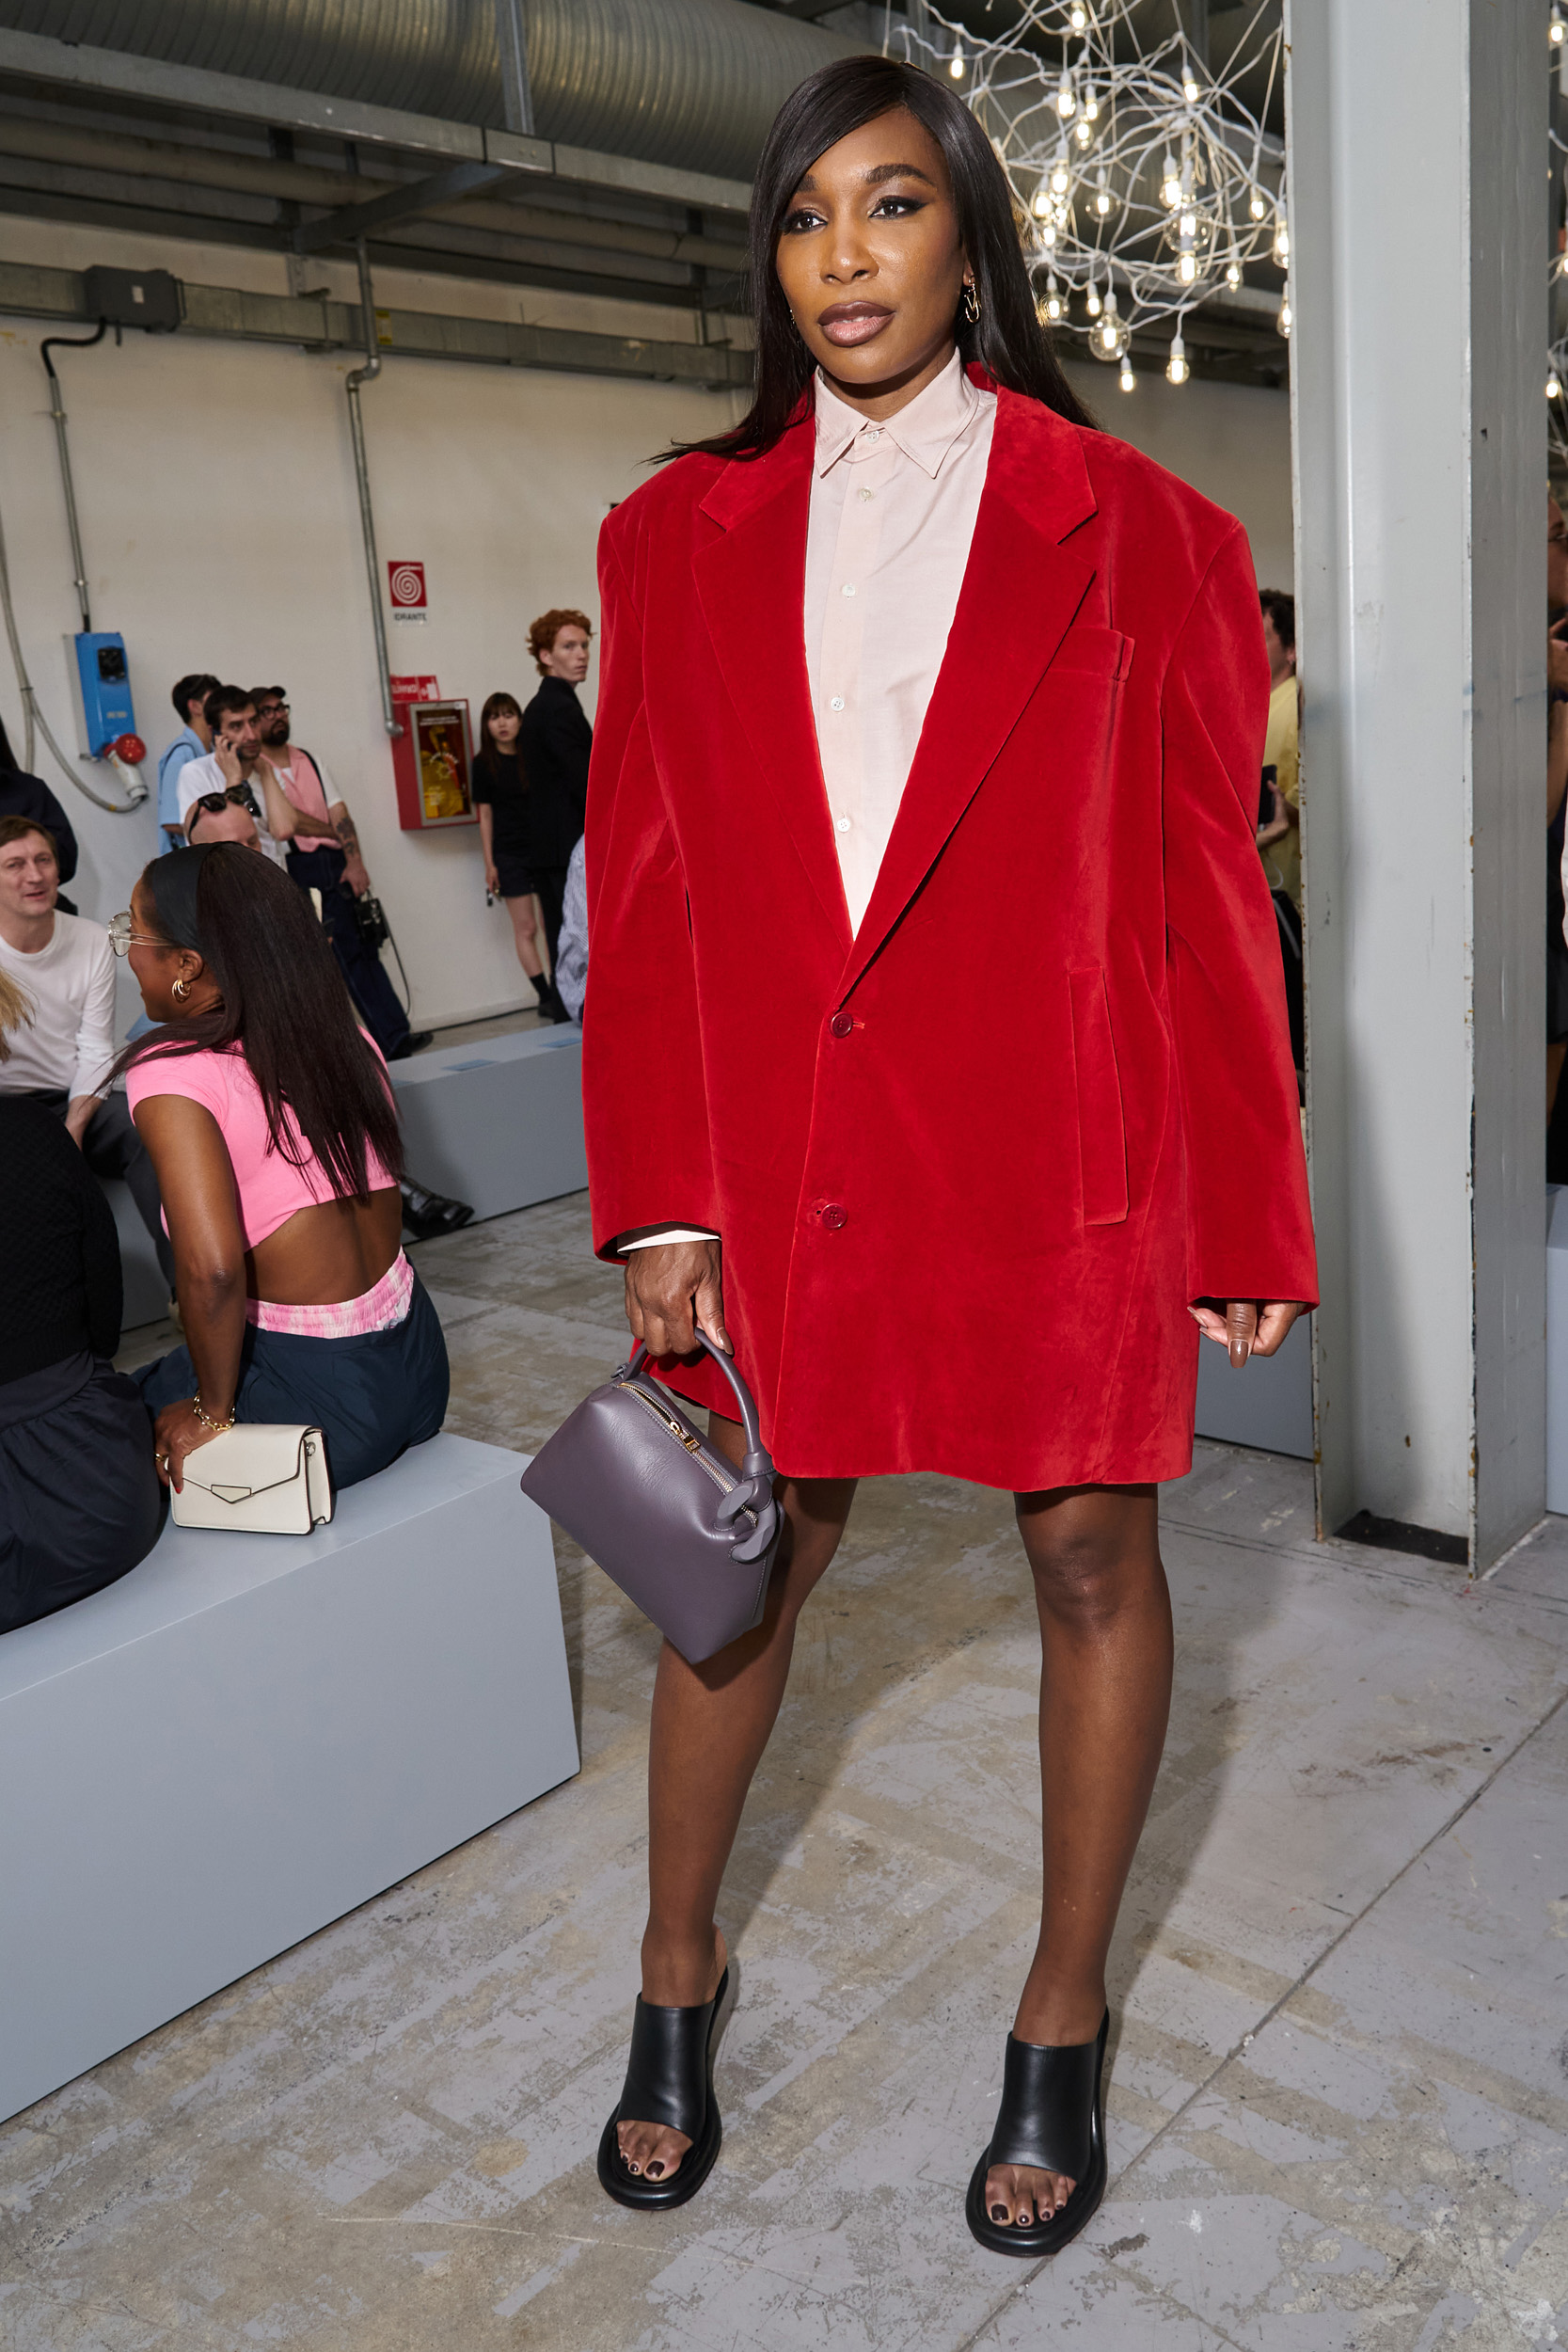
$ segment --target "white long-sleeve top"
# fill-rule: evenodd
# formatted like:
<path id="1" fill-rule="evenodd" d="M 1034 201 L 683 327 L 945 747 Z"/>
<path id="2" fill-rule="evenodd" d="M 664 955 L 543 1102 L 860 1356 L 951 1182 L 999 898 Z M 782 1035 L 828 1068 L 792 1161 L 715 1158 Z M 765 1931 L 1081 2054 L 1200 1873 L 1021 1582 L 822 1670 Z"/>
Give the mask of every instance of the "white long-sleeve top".
<path id="1" fill-rule="evenodd" d="M 103 1091 L 116 1051 L 114 1035 L 115 984 L 114 957 L 106 929 L 88 920 L 56 911 L 50 944 L 34 954 L 14 948 L 0 937 L 0 965 L 24 990 L 34 1010 L 31 1021 L 9 1034 L 10 1056 L 0 1063 L 0 1091 L 66 1091 L 72 1099 Z"/>
<path id="2" fill-rule="evenodd" d="M 970 381 L 956 352 L 945 369 L 892 420 L 868 421 L 816 375 L 816 448 L 808 513 L 803 627 L 815 723 L 844 888 L 852 926 L 859 930 L 891 835 L 943 657 L 967 564 L 990 457 L 997 401 Z M 623 1249 L 713 1236 L 708 1229 L 664 1227 L 621 1238 Z"/>

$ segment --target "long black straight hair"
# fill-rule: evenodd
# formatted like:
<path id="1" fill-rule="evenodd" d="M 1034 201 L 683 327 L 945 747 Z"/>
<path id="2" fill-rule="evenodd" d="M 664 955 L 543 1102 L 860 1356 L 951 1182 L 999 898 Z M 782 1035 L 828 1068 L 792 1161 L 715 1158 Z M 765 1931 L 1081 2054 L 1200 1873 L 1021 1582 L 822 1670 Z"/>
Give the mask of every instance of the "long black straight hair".
<path id="1" fill-rule="evenodd" d="M 1039 401 L 1070 422 L 1093 428 L 1095 421 L 1069 387 L 1036 307 L 1006 175 L 979 121 L 951 90 L 923 71 L 900 61 L 862 55 L 831 63 L 808 77 L 786 99 L 771 127 L 754 180 L 749 231 L 749 280 L 755 332 L 755 397 L 747 416 L 730 432 L 670 448 L 656 463 L 697 451 L 739 460 L 760 456 L 775 444 L 797 413 L 816 365 L 796 328 L 777 274 L 775 249 L 798 185 L 820 155 L 843 138 L 893 110 L 906 108 L 936 140 L 947 164 L 961 238 L 974 277 L 980 315 L 972 325 L 960 305 L 954 330 L 962 360 L 979 362 L 1001 387 Z"/>
<path id="2" fill-rule="evenodd" d="M 141 876 L 158 931 L 169 944 L 198 951 L 223 994 L 217 1007 L 168 1022 L 127 1047 L 116 1066 L 116 1073 L 142 1062 L 240 1045 L 262 1098 L 271 1147 L 298 1167 L 305 1165 L 284 1128 L 285 1112 L 292 1113 L 305 1145 L 341 1197 L 368 1198 L 371 1152 L 395 1178 L 401 1171 L 403 1147 L 387 1076 L 361 1031 L 332 949 L 305 893 L 265 856 L 238 844 L 212 842 L 152 860 Z"/>

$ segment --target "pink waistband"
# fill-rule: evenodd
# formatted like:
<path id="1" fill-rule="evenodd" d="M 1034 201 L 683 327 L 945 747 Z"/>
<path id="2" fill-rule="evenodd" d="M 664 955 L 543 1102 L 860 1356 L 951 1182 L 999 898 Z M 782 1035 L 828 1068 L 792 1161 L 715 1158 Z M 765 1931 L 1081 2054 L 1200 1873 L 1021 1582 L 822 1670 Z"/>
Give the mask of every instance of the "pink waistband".
<path id="1" fill-rule="evenodd" d="M 261 1329 L 303 1336 L 339 1338 L 359 1336 L 393 1327 L 404 1319 L 411 1304 L 413 1271 L 401 1248 L 391 1266 L 372 1290 L 350 1301 L 317 1305 L 297 1305 L 254 1300 L 247 1301 L 247 1319 Z"/>

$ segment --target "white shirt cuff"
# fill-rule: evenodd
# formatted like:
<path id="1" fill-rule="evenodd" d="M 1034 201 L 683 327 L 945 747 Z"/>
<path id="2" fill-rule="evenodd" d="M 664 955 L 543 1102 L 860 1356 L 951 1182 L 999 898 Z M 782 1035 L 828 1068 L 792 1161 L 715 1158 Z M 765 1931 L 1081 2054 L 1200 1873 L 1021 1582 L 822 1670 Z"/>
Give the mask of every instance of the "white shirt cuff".
<path id="1" fill-rule="evenodd" d="M 692 1241 L 718 1240 L 721 1236 L 712 1230 L 675 1225 L 635 1230 L 617 1237 L 615 1247 L 622 1253 L 652 1247 Z"/>

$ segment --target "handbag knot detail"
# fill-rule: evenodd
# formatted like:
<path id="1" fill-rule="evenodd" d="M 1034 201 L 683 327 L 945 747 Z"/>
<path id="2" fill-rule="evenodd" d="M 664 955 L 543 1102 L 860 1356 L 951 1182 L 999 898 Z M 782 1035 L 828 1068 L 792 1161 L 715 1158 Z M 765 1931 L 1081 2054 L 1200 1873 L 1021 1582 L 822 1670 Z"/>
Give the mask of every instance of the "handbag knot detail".
<path id="1" fill-rule="evenodd" d="M 726 1376 L 738 1406 L 748 1448 L 737 1470 L 688 1419 L 678 1401 L 644 1370 L 647 1351 L 642 1345 L 579 1406 L 535 1456 L 521 1480 L 523 1490 L 563 1528 L 694 1665 L 759 1624 L 784 1522 L 773 1488 L 774 1466 L 762 1439 L 754 1399 L 732 1359 L 699 1329 L 700 1343 Z"/>

